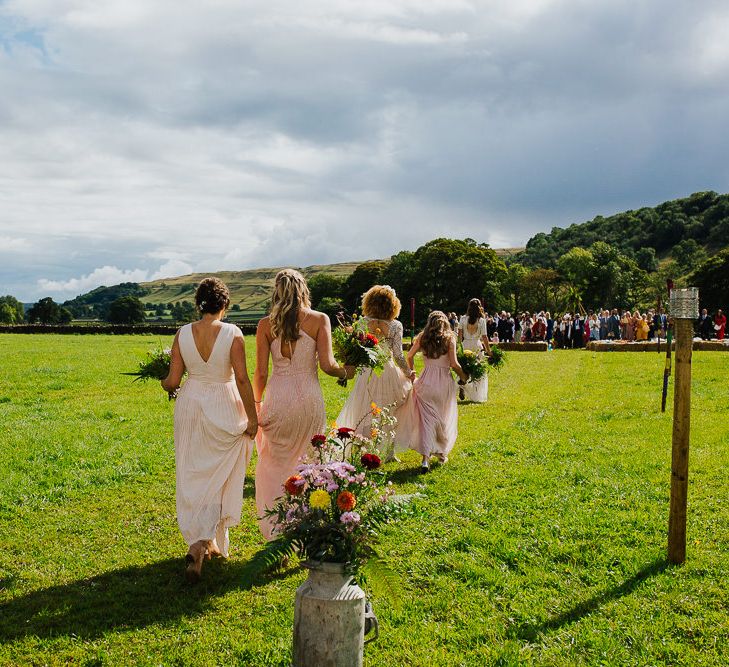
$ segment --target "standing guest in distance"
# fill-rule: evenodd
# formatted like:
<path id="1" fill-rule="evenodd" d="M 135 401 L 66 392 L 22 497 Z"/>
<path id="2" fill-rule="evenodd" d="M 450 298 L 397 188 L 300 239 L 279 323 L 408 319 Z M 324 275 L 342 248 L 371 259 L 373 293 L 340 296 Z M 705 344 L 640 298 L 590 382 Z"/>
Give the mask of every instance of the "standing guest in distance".
<path id="1" fill-rule="evenodd" d="M 547 326 L 546 325 L 546 321 L 543 315 L 543 313 L 539 313 L 535 318 L 534 322 L 532 326 L 532 341 L 544 341 L 546 337 Z"/>
<path id="2" fill-rule="evenodd" d="M 616 340 L 620 339 L 620 325 L 621 319 L 617 309 L 612 309 L 609 319 L 608 326 L 608 331 L 607 338 L 609 339 Z"/>
<path id="3" fill-rule="evenodd" d="M 449 322 L 453 331 L 457 333 L 458 325 L 458 317 L 456 313 L 451 311 L 448 315 Z"/>
<path id="4" fill-rule="evenodd" d="M 354 428 L 358 434 L 369 438 L 372 424 L 372 403 L 380 408 L 387 407 L 397 420 L 394 440 L 383 444 L 382 456 L 387 461 L 395 460 L 395 453 L 409 449 L 411 442 L 417 439 L 419 420 L 411 393 L 415 372 L 410 370 L 404 356 L 402 346 L 403 326 L 397 319 L 401 309 L 401 304 L 394 289 L 387 285 L 375 285 L 362 296 L 362 313 L 368 329 L 378 340 L 381 346 L 389 351 L 389 359 L 379 376 L 369 368 L 358 374 L 354 385 L 336 421 L 339 427 Z M 453 330 L 453 325 L 449 320 L 449 324 Z"/>
<path id="5" fill-rule="evenodd" d="M 649 332 L 649 324 L 647 318 L 647 316 L 638 314 L 638 317 L 635 324 L 635 333 L 636 341 L 647 341 Z"/>
<path id="6" fill-rule="evenodd" d="M 554 328 L 554 320 L 551 316 L 550 312 L 548 310 L 545 315 L 546 317 L 546 341 L 550 344 L 553 338 Z"/>
<path id="7" fill-rule="evenodd" d="M 412 371 L 415 354 L 423 352 L 425 368 L 414 384 L 414 391 L 420 417 L 420 431 L 418 440 L 414 447 L 422 456 L 421 472 L 427 473 L 431 456 L 436 456 L 441 462 L 445 463 L 457 437 L 458 425 L 458 414 L 455 384 L 450 372 L 452 368 L 464 384 L 469 379 L 458 362 L 456 354 L 456 339 L 450 327 L 445 314 L 440 311 L 434 311 L 429 314 L 425 327 L 415 340 L 407 356 L 408 365 Z"/>
<path id="8" fill-rule="evenodd" d="M 655 333 L 654 312 L 650 309 L 647 314 L 647 319 L 649 327 L 648 336 L 649 341 L 655 339 Z"/>
<path id="9" fill-rule="evenodd" d="M 595 313 L 590 314 L 589 328 L 590 326 L 590 341 L 600 340 L 600 321 Z"/>
<path id="10" fill-rule="evenodd" d="M 174 430 L 176 473 L 176 501 L 178 524 L 189 549 L 186 558 L 186 577 L 192 584 L 200 579 L 203 559 L 216 555 L 227 557 L 229 546 L 228 529 L 240 522 L 245 471 L 251 455 L 258 424 L 252 388 L 247 373 L 244 339 L 237 325 L 221 322 L 229 303 L 229 291 L 223 282 L 216 278 L 205 278 L 198 286 L 195 297 L 196 306 L 201 314 L 201 320 L 183 326 L 176 333 L 172 349 L 170 371 L 161 384 L 167 392 L 176 392 L 186 369 L 189 376 L 177 395 L 174 412 Z"/>
<path id="11" fill-rule="evenodd" d="M 663 308 L 659 308 L 654 316 L 655 332 L 656 336 L 658 336 L 662 338 L 666 338 L 667 327 L 668 323 L 666 314 L 664 313 Z"/>
<path id="12" fill-rule="evenodd" d="M 714 327 L 716 334 L 717 340 L 724 341 L 727 319 L 720 308 L 714 318 Z"/>
<path id="13" fill-rule="evenodd" d="M 609 323 L 610 318 L 610 314 L 608 310 L 602 309 L 600 314 L 599 321 L 599 340 L 604 340 L 608 339 Z"/>
<path id="14" fill-rule="evenodd" d="M 257 442 L 258 456 L 256 471 L 256 500 L 260 529 L 266 540 L 274 537 L 270 520 L 264 517 L 265 509 L 273 507 L 276 499 L 283 494 L 283 484 L 288 477 L 293 474 L 301 458 L 311 452 L 310 445 L 313 436 L 323 432 L 326 422 L 323 394 L 318 380 L 317 365 L 328 375 L 341 379 L 354 377 L 355 367 L 340 367 L 333 357 L 330 320 L 326 314 L 311 309 L 309 290 L 304 277 L 297 271 L 285 268 L 276 275 L 269 316 L 259 321 L 256 337 L 256 365 L 253 388 L 256 402 L 261 403 L 260 416 L 260 431 Z M 269 383 L 269 360 L 272 360 L 273 369 Z"/>
<path id="15" fill-rule="evenodd" d="M 513 318 L 514 320 L 514 341 L 517 343 L 521 342 L 521 320 L 518 314 L 515 313 Z"/>
<path id="16" fill-rule="evenodd" d="M 696 322 L 696 330 L 698 335 L 704 340 L 708 340 L 712 338 L 714 331 L 712 318 L 710 316 L 706 308 L 703 308 Z"/>
<path id="17" fill-rule="evenodd" d="M 572 322 L 572 330 L 573 348 L 579 349 L 580 348 L 584 348 L 584 336 L 585 328 L 584 321 L 579 312 L 575 312 Z"/>

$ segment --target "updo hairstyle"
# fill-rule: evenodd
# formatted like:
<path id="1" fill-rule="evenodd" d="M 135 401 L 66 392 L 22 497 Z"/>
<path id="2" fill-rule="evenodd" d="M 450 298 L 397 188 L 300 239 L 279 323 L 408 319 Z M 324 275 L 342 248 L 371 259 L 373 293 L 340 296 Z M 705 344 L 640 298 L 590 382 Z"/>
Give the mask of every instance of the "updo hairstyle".
<path id="1" fill-rule="evenodd" d="M 367 317 L 380 320 L 389 321 L 397 318 L 401 310 L 401 303 L 396 294 L 395 290 L 388 285 L 375 285 L 368 290 L 362 297 L 362 313 Z"/>
<path id="2" fill-rule="evenodd" d="M 202 280 L 198 285 L 195 296 L 195 303 L 198 309 L 201 314 L 214 314 L 228 308 L 230 304 L 229 291 L 226 285 L 219 279 L 215 277 L 209 277 Z"/>

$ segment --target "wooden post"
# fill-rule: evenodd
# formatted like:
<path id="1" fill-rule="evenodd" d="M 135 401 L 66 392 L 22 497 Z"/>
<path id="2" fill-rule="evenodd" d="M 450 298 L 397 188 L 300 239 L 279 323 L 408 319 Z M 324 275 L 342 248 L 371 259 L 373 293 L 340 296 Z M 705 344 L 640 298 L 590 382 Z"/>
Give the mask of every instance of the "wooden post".
<path id="1" fill-rule="evenodd" d="M 414 340 L 415 320 L 415 311 L 416 301 L 415 297 L 411 297 L 410 303 L 411 311 L 411 346 Z"/>
<path id="2" fill-rule="evenodd" d="M 670 562 L 681 565 L 686 559 L 686 530 L 690 423 L 691 367 L 693 336 L 693 323 L 691 319 L 678 318 L 674 320 L 675 342 L 675 362 L 674 407 L 672 442 L 671 487 L 668 542 L 668 557 Z"/>

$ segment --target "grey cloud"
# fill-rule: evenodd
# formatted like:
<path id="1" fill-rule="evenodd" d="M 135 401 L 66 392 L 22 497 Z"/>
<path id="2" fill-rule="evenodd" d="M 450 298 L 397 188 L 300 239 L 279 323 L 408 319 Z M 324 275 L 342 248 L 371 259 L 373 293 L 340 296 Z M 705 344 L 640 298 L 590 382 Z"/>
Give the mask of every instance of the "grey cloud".
<path id="1" fill-rule="evenodd" d="M 375 1 L 355 4 L 338 1 L 189 5 L 162 0 L 99 3 L 50 0 L 10 0 L 0 7 L 0 164 L 0 237 L 24 237 L 39 248 L 33 265 L 17 250 L 2 256 L 0 291 L 12 290 L 24 298 L 38 298 L 38 280 L 69 281 L 108 266 L 154 274 L 169 258 L 199 270 L 244 268 L 264 264 L 306 264 L 385 256 L 439 235 L 470 236 L 499 245 L 518 245 L 537 231 L 706 189 L 726 190 L 729 102 L 728 11 L 722 3 L 530 0 L 462 2 Z"/>

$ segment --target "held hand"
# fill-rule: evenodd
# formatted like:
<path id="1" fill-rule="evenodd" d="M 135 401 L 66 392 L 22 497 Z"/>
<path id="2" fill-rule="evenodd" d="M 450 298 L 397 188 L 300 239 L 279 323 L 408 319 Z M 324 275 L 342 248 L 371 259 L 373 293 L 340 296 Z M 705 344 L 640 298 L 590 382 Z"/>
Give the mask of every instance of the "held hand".
<path id="1" fill-rule="evenodd" d="M 356 371 L 356 366 L 346 365 L 344 366 L 346 374 L 346 376 L 345 374 L 346 379 L 352 379 L 355 377 Z"/>
<path id="2" fill-rule="evenodd" d="M 412 370 L 409 375 L 409 380 L 412 382 L 414 382 L 417 376 L 416 372 L 413 370 Z"/>
<path id="3" fill-rule="evenodd" d="M 244 436 L 245 435 L 252 439 L 256 437 L 258 429 L 258 421 L 249 421 L 247 427 L 244 432 Z"/>

